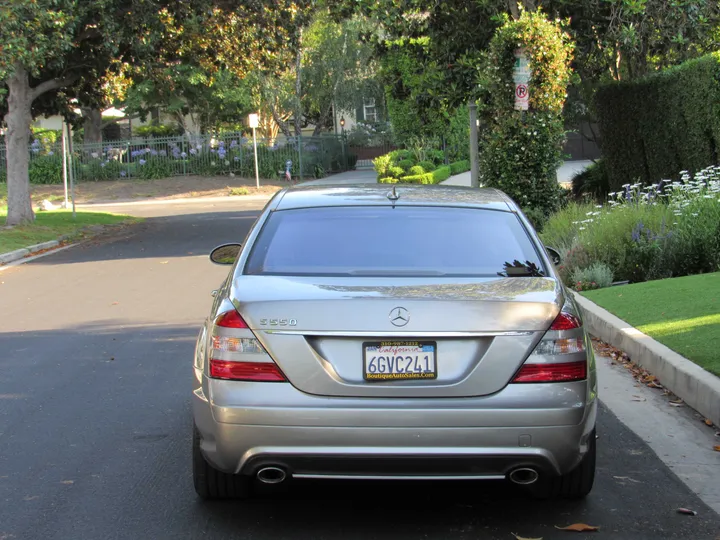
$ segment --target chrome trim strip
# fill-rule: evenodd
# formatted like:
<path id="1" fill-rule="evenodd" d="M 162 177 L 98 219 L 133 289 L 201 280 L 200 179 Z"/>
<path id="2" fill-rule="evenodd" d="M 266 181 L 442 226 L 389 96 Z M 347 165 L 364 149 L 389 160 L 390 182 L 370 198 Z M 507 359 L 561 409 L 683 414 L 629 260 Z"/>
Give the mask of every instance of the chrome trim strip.
<path id="1" fill-rule="evenodd" d="M 507 477 L 503 475 L 401 475 L 363 475 L 341 474 L 292 474 L 293 478 L 302 479 L 322 479 L 345 480 L 371 480 L 375 481 L 380 480 L 418 480 L 422 481 L 443 480 L 443 481 L 450 480 L 454 481 L 459 480 L 503 480 Z"/>
<path id="2" fill-rule="evenodd" d="M 267 334 L 286 335 L 319 336 L 317 337 L 393 337 L 397 339 L 403 339 L 412 337 L 423 338 L 448 337 L 487 337 L 510 336 L 528 336 L 536 333 L 532 331 L 483 332 L 454 332 L 444 331 L 422 332 L 381 331 L 379 332 L 355 331 L 314 331 L 259 329 L 253 329 L 256 331 L 261 331 Z"/>

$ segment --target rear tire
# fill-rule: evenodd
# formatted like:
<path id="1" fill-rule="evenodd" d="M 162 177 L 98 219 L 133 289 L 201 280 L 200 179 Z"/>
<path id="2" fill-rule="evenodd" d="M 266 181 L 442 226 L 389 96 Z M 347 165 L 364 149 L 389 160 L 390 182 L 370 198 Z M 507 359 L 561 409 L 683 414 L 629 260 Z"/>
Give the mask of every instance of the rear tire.
<path id="1" fill-rule="evenodd" d="M 590 435 L 588 451 L 576 468 L 564 475 L 547 478 L 539 480 L 536 485 L 531 486 L 531 491 L 534 496 L 542 499 L 553 498 L 580 499 L 584 498 L 591 492 L 594 482 L 596 466 L 596 433 L 594 429 Z"/>
<path id="2" fill-rule="evenodd" d="M 240 475 L 224 473 L 214 468 L 207 462 L 200 449 L 200 435 L 197 428 L 193 425 L 193 434 L 192 457 L 194 487 L 197 494 L 203 500 L 222 499 L 232 499 L 245 498 L 250 495 L 251 482 L 250 478 Z"/>

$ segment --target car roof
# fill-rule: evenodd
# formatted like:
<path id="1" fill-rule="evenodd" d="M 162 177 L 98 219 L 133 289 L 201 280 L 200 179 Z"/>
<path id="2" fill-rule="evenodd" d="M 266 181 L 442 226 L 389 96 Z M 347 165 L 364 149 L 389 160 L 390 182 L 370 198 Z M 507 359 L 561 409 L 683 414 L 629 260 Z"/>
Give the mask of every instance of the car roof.
<path id="1" fill-rule="evenodd" d="M 496 210 L 515 211 L 516 207 L 510 198 L 499 190 L 490 188 L 473 188 L 439 185 L 419 185 L 360 184 L 356 185 L 301 185 L 285 189 L 278 197 L 274 210 L 337 206 L 375 206 L 379 205 L 416 206 L 438 206 L 484 208 Z M 393 200 L 393 189 L 397 199 Z"/>

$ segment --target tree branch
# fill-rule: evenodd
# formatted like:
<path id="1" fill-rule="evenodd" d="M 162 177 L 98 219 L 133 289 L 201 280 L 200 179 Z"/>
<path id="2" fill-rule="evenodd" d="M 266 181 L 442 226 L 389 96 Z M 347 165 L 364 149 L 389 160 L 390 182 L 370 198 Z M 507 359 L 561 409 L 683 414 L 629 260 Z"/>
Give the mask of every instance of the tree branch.
<path id="1" fill-rule="evenodd" d="M 39 84 L 30 91 L 31 99 L 34 100 L 41 95 L 47 92 L 68 86 L 72 84 L 79 79 L 78 75 L 71 76 L 61 79 L 53 79 L 47 80 Z"/>

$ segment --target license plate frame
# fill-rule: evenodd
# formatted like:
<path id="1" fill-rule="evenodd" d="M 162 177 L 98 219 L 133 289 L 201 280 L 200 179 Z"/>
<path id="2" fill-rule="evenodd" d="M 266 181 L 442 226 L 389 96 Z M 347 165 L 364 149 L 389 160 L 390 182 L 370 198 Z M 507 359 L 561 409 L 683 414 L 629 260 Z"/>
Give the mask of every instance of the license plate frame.
<path id="1" fill-rule="evenodd" d="M 363 342 L 362 346 L 363 358 L 363 379 L 367 382 L 418 381 L 437 380 L 437 371 L 438 361 L 437 342 L 426 340 L 388 340 L 382 341 Z M 393 355 L 395 361 L 383 360 L 383 364 L 386 369 L 390 363 L 390 371 L 378 372 L 370 372 L 368 355 L 381 352 L 372 350 L 373 349 L 387 349 L 390 353 L 393 347 L 397 352 Z M 428 369 L 420 371 L 405 371 L 407 363 L 400 366 L 395 363 L 399 355 L 406 357 L 412 355 L 412 368 L 418 363 L 422 364 L 421 354 L 425 352 L 432 352 L 432 367 L 429 358 L 426 365 Z M 414 351 L 403 351 L 403 347 L 414 349 Z M 424 351 L 425 346 L 432 349 Z M 402 355 L 403 352 L 410 354 Z"/>

